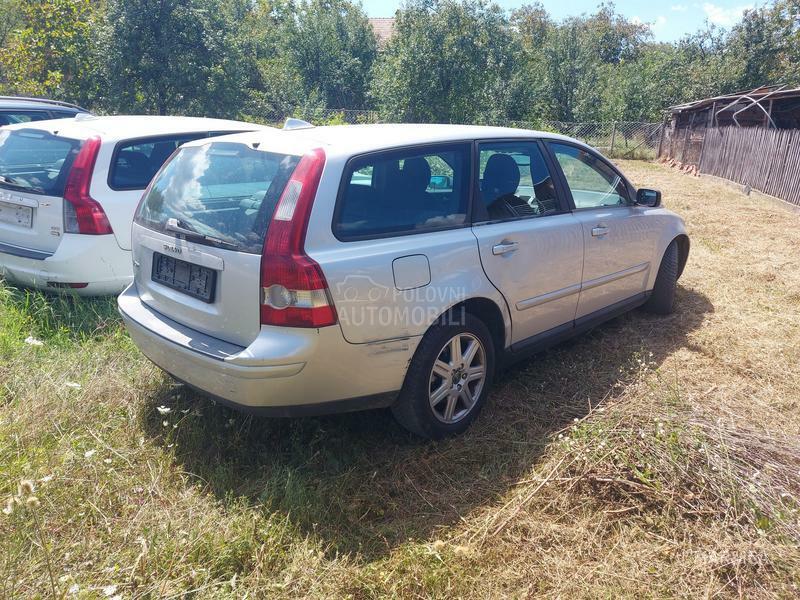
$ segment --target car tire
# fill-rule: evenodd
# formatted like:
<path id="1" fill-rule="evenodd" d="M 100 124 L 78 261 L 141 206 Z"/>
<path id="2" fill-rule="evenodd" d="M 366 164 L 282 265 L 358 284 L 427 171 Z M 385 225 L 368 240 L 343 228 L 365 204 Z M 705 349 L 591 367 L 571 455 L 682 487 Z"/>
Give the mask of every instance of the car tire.
<path id="1" fill-rule="evenodd" d="M 465 312 L 464 317 L 456 324 L 448 317 L 430 328 L 423 337 L 410 363 L 401 392 L 391 408 L 393 415 L 402 426 L 419 436 L 430 439 L 438 439 L 463 433 L 475 419 L 484 404 L 493 379 L 495 360 L 495 350 L 491 334 L 483 321 Z M 482 379 L 478 379 L 480 368 L 484 369 Z M 461 356 L 457 356 L 459 348 Z"/>
<path id="2" fill-rule="evenodd" d="M 679 262 L 678 247 L 677 243 L 674 239 L 667 248 L 662 259 L 653 289 L 649 298 L 643 306 L 644 310 L 651 313 L 664 315 L 673 313 L 674 299 L 678 276 Z"/>

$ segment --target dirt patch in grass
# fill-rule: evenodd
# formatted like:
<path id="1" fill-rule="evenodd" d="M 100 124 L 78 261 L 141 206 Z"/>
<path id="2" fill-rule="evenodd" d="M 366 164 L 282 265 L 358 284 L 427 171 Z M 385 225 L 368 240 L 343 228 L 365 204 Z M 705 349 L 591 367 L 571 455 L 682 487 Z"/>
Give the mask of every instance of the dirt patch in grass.
<path id="1" fill-rule="evenodd" d="M 39 506 L 14 505 L 10 515 L 0 515 L 0 595 L 4 597 L 35 597 L 52 589 L 79 597 L 323 597 L 539 596 L 590 597 L 618 595 L 796 596 L 800 585 L 800 391 L 800 215 L 740 194 L 721 183 L 686 176 L 657 165 L 629 161 L 622 166 L 638 184 L 662 189 L 666 206 L 685 217 L 692 241 L 690 260 L 679 285 L 676 314 L 664 318 L 633 312 L 502 373 L 483 415 L 463 438 L 423 444 L 399 429 L 384 411 L 296 421 L 256 419 L 227 410 L 165 379 L 130 343 L 108 301 L 71 303 L 0 288 L 0 497 L 16 497 L 19 479 L 33 479 Z"/>

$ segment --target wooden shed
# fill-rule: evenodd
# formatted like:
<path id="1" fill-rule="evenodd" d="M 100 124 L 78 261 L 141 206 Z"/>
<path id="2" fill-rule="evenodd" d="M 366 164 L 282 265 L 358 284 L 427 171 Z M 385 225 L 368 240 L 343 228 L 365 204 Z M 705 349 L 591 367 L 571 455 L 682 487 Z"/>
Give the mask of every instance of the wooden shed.
<path id="1" fill-rule="evenodd" d="M 788 88 L 784 86 L 764 86 L 752 90 L 708 98 L 670 107 L 668 119 L 659 147 L 659 158 L 671 158 L 683 164 L 699 167 L 706 130 L 728 127 L 761 127 L 775 129 L 800 129 L 800 88 Z"/>
<path id="2" fill-rule="evenodd" d="M 788 88 L 784 86 L 765 86 L 756 89 L 705 99 L 671 107 L 658 146 L 658 158 L 673 163 L 690 172 L 714 175 L 742 184 L 747 189 L 755 189 L 800 206 L 800 88 Z"/>

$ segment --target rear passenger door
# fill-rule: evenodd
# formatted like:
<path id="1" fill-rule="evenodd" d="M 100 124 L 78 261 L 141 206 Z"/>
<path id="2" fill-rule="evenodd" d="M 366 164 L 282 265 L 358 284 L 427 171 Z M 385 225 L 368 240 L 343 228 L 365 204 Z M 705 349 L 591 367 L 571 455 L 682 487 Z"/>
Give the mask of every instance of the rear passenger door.
<path id="1" fill-rule="evenodd" d="M 644 292 L 649 272 L 655 234 L 651 220 L 646 219 L 641 208 L 636 206 L 627 182 L 616 169 L 599 155 L 581 146 L 563 142 L 548 142 L 570 194 L 575 217 L 581 224 L 585 250 L 582 285 L 576 318 L 599 316 L 619 303 L 633 301 Z"/>
<path id="2" fill-rule="evenodd" d="M 109 219 L 118 243 L 122 249 L 131 250 L 131 229 L 134 212 L 145 189 L 162 165 L 180 145 L 190 141 L 208 136 L 210 132 L 196 132 L 127 140 L 105 147 L 99 155 L 92 183 L 92 197 L 100 202 Z"/>
<path id="3" fill-rule="evenodd" d="M 478 240 L 481 261 L 487 276 L 505 298 L 511 315 L 512 327 L 512 344 L 535 341 L 535 336 L 562 328 L 572 328 L 580 290 L 583 255 L 583 242 L 580 224 L 559 196 L 550 165 L 539 141 L 516 141 L 478 143 L 479 171 L 480 178 L 473 213 L 473 232 Z"/>

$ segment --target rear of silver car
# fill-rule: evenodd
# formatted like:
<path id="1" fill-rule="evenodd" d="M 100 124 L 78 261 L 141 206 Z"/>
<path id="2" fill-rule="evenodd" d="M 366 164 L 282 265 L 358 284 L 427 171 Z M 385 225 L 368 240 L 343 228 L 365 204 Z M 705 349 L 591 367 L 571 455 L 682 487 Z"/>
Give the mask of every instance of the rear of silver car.
<path id="1" fill-rule="evenodd" d="M 304 236 L 321 177 L 340 177 L 336 169 L 327 169 L 323 150 L 303 147 L 266 148 L 246 135 L 188 144 L 162 170 L 145 193 L 133 224 L 134 283 L 119 297 L 119 309 L 133 339 L 146 356 L 176 378 L 225 401 L 270 414 L 309 413 L 389 404 L 402 384 L 404 370 L 396 366 L 408 361 L 412 349 L 382 355 L 368 344 L 349 344 L 343 337 L 321 268 L 304 251 Z M 371 377 L 354 381 L 352 367 L 370 362 Z"/>

